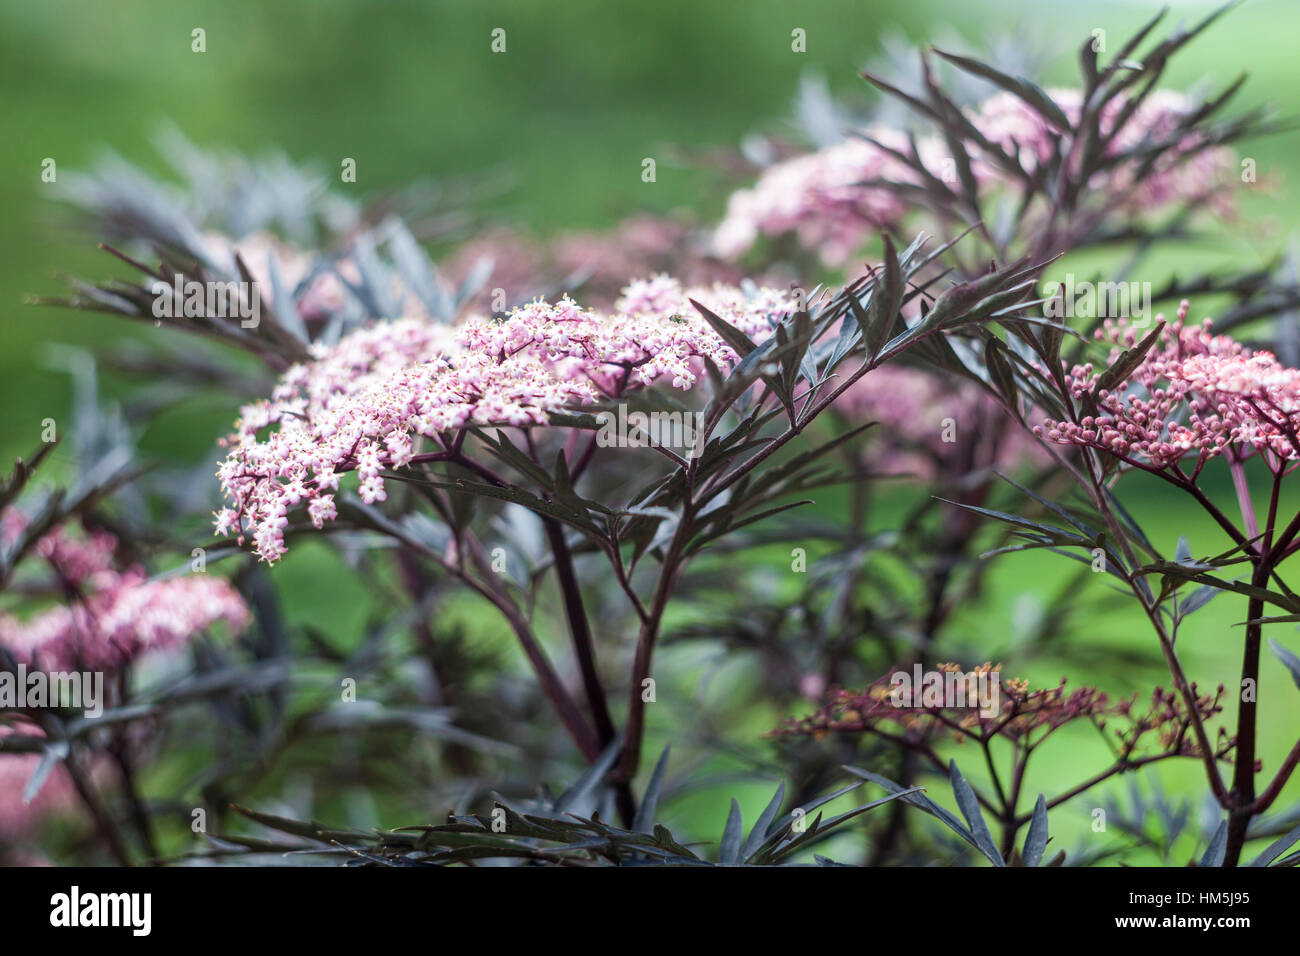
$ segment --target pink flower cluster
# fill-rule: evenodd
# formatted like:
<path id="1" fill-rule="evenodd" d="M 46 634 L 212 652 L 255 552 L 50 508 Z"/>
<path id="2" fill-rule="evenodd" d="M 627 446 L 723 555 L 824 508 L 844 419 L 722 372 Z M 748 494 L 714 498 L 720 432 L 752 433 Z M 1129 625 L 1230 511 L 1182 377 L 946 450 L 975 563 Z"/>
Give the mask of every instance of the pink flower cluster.
<path id="1" fill-rule="evenodd" d="M 716 253 L 726 258 L 739 257 L 760 237 L 794 233 L 804 247 L 816 250 L 827 265 L 842 265 L 879 227 L 896 225 L 908 210 L 906 204 L 887 186 L 867 185 L 875 179 L 917 185 L 918 175 L 895 157 L 856 135 L 841 143 L 767 167 L 753 188 L 733 194 L 713 240 Z M 1190 199 L 1202 200 L 1224 214 L 1232 209 L 1224 186 L 1230 175 L 1234 158 L 1227 147 L 1202 147 L 1201 135 L 1190 131 L 1137 183 L 1134 164 L 1121 164 L 1104 173 L 1089 186 L 1111 197 L 1126 195 L 1137 209 L 1151 210 Z M 1062 134 L 1016 96 L 1000 92 L 966 113 L 972 124 L 989 141 L 1014 156 L 1030 173 L 1062 150 Z M 1118 132 L 1107 153 L 1115 156 L 1147 142 L 1158 142 L 1174 135 L 1196 106 L 1180 93 L 1159 90 L 1146 98 Z M 951 182 L 956 171 L 951 154 L 940 135 L 930 135 L 916 139 L 920 162 L 934 177 Z M 1005 171 L 971 144 L 972 171 L 980 187 L 1005 183 Z M 1083 108 L 1078 90 L 1054 89 L 1047 92 L 1073 124 Z M 895 150 L 908 151 L 907 139 L 898 131 L 873 127 L 863 133 Z M 1116 98 L 1102 113 L 1101 132 L 1111 134 L 1125 101 Z"/>
<path id="2" fill-rule="evenodd" d="M 622 221 L 611 232 L 577 231 L 559 233 L 546 242 L 505 228 L 490 230 L 459 246 L 453 255 L 438 266 L 455 286 L 463 285 L 485 257 L 492 262 L 492 270 L 484 286 L 473 301 L 473 307 L 489 311 L 494 289 L 503 289 L 513 303 L 538 295 L 573 277 L 582 277 L 581 298 L 589 308 L 612 308 L 629 276 L 670 273 L 689 286 L 739 282 L 745 276 L 737 266 L 704 254 L 709 236 L 697 234 L 690 224 L 674 218 L 639 214 Z"/>
<path id="3" fill-rule="evenodd" d="M 361 498 L 369 504 L 386 498 L 381 471 L 410 465 L 424 439 L 446 440 L 467 426 L 545 426 L 553 412 L 619 396 L 630 389 L 668 382 L 675 388 L 691 389 L 707 359 L 726 369 L 738 358 L 689 303 L 693 297 L 757 341 L 796 308 L 792 298 L 774 290 L 719 286 L 687 290 L 675 279 L 660 276 L 631 283 L 609 313 L 584 309 L 567 296 L 553 303 L 538 300 L 499 319 L 473 315 L 454 327 L 410 319 L 379 323 L 315 351 L 315 362 L 289 368 L 269 400 L 244 407 L 234 433 L 224 440 L 230 454 L 217 470 L 226 496 L 234 502 L 215 516 L 219 535 L 252 533 L 257 554 L 272 563 L 285 553 L 284 533 L 290 510 L 303 504 L 317 529 L 338 515 L 334 499 L 342 473 L 357 471 Z"/>
<path id="4" fill-rule="evenodd" d="M 724 258 L 735 258 L 747 251 L 761 235 L 776 236 L 793 232 L 803 246 L 817 250 L 825 263 L 836 266 L 846 261 L 870 233 L 899 222 L 907 208 L 898 195 L 886 187 L 865 185 L 874 180 L 915 182 L 915 174 L 899 159 L 866 139 L 856 136 L 830 147 L 775 164 L 765 169 L 752 189 L 738 191 L 730 197 L 726 213 L 714 236 L 714 251 Z M 873 127 L 863 132 L 891 148 L 907 151 L 907 138 L 892 129 Z M 937 164 L 940 159 L 940 141 L 932 138 L 917 147 Z"/>
<path id="5" fill-rule="evenodd" d="M 60 578 L 60 585 L 81 595 L 75 603 L 54 606 L 23 620 L 8 614 L 0 615 L 0 643 L 20 664 L 50 670 L 117 670 L 146 652 L 180 646 L 194 635 L 222 620 L 234 630 L 241 630 L 249 624 L 250 612 L 239 594 L 223 579 L 202 575 L 152 580 L 138 567 L 118 571 L 112 566 L 117 541 L 102 531 L 82 538 L 56 528 L 35 544 L 35 553 L 45 559 Z M 14 509 L 8 509 L 0 520 L 6 539 L 20 529 L 25 519 Z"/>
<path id="6" fill-rule="evenodd" d="M 55 528 L 37 541 L 33 549 L 35 554 L 45 560 L 62 580 L 75 587 L 99 587 L 112 580 L 114 558 L 117 545 L 116 538 L 107 532 L 97 531 L 81 536 L 69 534 L 64 528 Z M 8 509 L 0 518 L 0 522 L 12 528 L 25 519 L 17 509 Z"/>
<path id="7" fill-rule="evenodd" d="M 1122 96 L 1110 101 L 1102 111 L 1099 127 L 1103 137 L 1116 133 L 1105 155 L 1114 157 L 1141 147 L 1144 143 L 1157 144 L 1177 136 L 1177 143 L 1138 181 L 1136 163 L 1118 165 L 1098 175 L 1089 187 L 1113 197 L 1131 192 L 1132 205 L 1148 211 L 1192 199 L 1203 200 L 1225 215 L 1232 209 L 1225 187 L 1233 168 L 1233 152 L 1227 147 L 1207 146 L 1201 134 L 1194 131 L 1177 134 L 1182 123 L 1193 113 L 1198 105 L 1177 91 L 1159 90 L 1147 95 L 1117 133 L 1115 129 L 1128 102 Z M 1003 92 L 995 95 L 967 114 L 970 121 L 988 140 L 1017 158 L 1024 169 L 1031 173 L 1062 150 L 1062 135 L 1017 96 Z M 1082 96 L 1079 90 L 1054 88 L 1046 92 L 1074 125 L 1082 113 Z M 975 164 L 975 176 L 982 181 L 998 180 L 1002 174 L 985 159 Z"/>
<path id="8" fill-rule="evenodd" d="M 22 622 L 8 615 L 0 617 L 0 642 L 21 662 L 51 670 L 116 670 L 149 651 L 174 648 L 221 620 L 237 631 L 249 624 L 249 611 L 237 592 L 223 579 L 204 576 L 151 580 L 138 568 L 116 575 L 113 583 L 73 604 L 53 607 Z"/>
<path id="9" fill-rule="evenodd" d="M 869 372 L 844 393 L 835 407 L 853 421 L 877 423 L 863 442 L 869 466 L 892 473 L 935 479 L 951 465 L 953 474 L 965 474 L 971 463 L 954 461 L 974 441 L 978 443 L 977 460 L 1010 469 L 1043 455 L 1036 442 L 984 391 L 971 383 L 952 381 L 914 367 L 888 363 Z"/>
<path id="10" fill-rule="evenodd" d="M 1296 416 L 1300 411 L 1300 371 L 1282 366 L 1271 352 L 1250 350 L 1226 336 L 1212 334 L 1209 318 L 1200 326 L 1185 326 L 1189 304 L 1182 302 L 1175 321 L 1163 329 L 1158 340 L 1121 392 L 1096 388 L 1099 375 L 1090 364 L 1073 367 L 1067 377 L 1073 398 L 1092 397 L 1098 412 L 1069 422 L 1047 421 L 1034 431 L 1052 441 L 1094 447 L 1127 459 L 1144 461 L 1157 468 L 1171 467 L 1188 455 L 1197 455 L 1199 464 L 1217 455 L 1230 454 L 1239 459 L 1263 451 L 1276 463 L 1300 459 Z M 1115 346 L 1111 362 L 1120 348 L 1131 348 L 1143 334 L 1123 321 L 1106 323 L 1097 335 Z"/>

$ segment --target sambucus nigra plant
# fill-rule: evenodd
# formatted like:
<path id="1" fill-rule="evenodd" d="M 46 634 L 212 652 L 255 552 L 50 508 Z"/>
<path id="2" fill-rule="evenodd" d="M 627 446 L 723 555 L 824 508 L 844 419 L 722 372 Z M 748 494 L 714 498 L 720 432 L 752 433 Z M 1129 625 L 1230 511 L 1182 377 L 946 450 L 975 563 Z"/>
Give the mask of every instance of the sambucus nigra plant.
<path id="1" fill-rule="evenodd" d="M 814 844 L 852 852 L 842 826 L 863 819 L 870 863 L 981 857 L 995 866 L 1065 861 L 1048 847 L 1048 812 L 1117 776 L 1174 756 L 1199 760 L 1226 819 L 1200 862 L 1237 864 L 1247 839 L 1279 831 L 1266 819 L 1300 759 L 1299 743 L 1261 789 L 1256 783 L 1259 662 L 1265 625 L 1300 619 L 1300 602 L 1281 575 L 1300 528 L 1285 517 L 1285 481 L 1299 455 L 1300 374 L 1275 357 L 1183 321 L 1165 324 L 1132 303 L 1075 317 L 1054 272 L 1061 256 L 1120 247 L 1129 259 L 1096 285 L 1132 282 L 1154 251 L 1193 232 L 1205 212 L 1231 215 L 1236 141 L 1275 128 L 1263 110 L 1220 119 L 1240 83 L 1205 101 L 1158 88 L 1167 62 L 1215 17 L 1145 48 L 1158 16 L 1105 61 L 1085 43 L 1077 89 L 1047 89 L 974 58 L 940 50 L 920 58 L 919 89 L 874 72 L 865 78 L 912 113 L 916 126 L 876 120 L 811 153 L 783 156 L 733 195 L 716 229 L 650 218 L 548 244 L 488 231 L 435 265 L 418 239 L 448 239 L 460 209 L 362 208 L 338 200 L 315 174 L 282 160 L 210 159 L 173 134 L 164 141 L 195 201 L 118 164 L 83 179 L 73 196 L 81 217 L 139 277 L 96 284 L 77 282 L 63 303 L 199 333 L 214 349 L 118 350 L 107 365 L 153 382 L 134 393 L 133 422 L 202 384 L 229 390 L 246 402 L 223 446 L 213 562 L 244 561 L 233 579 L 149 578 L 106 546 L 109 523 L 127 550 L 193 553 L 167 521 L 199 510 L 177 482 L 148 484 L 117 515 L 83 492 L 28 514 L 9 510 L 0 580 L 30 550 L 47 560 L 65 591 L 45 617 L 4 618 L 5 667 L 130 658 L 226 619 L 239 633 L 232 644 L 196 642 L 192 671 L 175 686 L 138 688 L 124 666 L 107 733 L 38 713 L 15 716 L 0 752 L 45 753 L 37 768 L 0 757 L 36 789 L 63 759 L 108 848 L 120 863 L 166 855 L 153 830 L 159 811 L 137 789 L 140 728 L 182 719 L 180 704 L 203 700 L 237 736 L 189 784 L 205 801 L 295 838 L 270 841 L 224 826 L 203 856 L 317 851 L 364 865 L 442 865 L 492 859 L 559 865 L 767 865 L 806 861 Z M 1116 579 L 1153 625 L 1156 646 L 1110 663 L 1162 659 L 1173 683 L 1142 705 L 1097 691 L 1006 680 L 989 712 L 891 691 L 893 675 L 917 670 L 1001 678 L 1001 666 L 959 667 L 997 654 L 1077 660 L 1088 645 L 1077 621 L 1095 608 L 1067 580 L 1037 628 L 1002 646 L 978 622 L 990 598 L 985 554 L 1038 548 L 1071 553 Z M 457 805 L 445 823 L 388 830 L 336 827 L 241 808 L 267 796 L 277 761 L 312 760 L 303 741 L 347 729 L 374 739 L 392 727 L 430 732 L 443 742 L 435 757 L 403 759 L 400 743 L 355 756 L 355 777 L 376 789 L 409 786 L 390 766 L 415 767 L 421 799 Z M 735 799 L 713 854 L 657 820 L 670 786 L 667 752 L 643 780 L 647 732 L 667 729 L 689 766 L 726 755 L 753 776 L 787 778 L 747 833 Z M 312 538 L 326 540 L 386 605 L 357 647 L 280 618 L 270 566 Z M 701 707 L 689 727 L 647 728 L 664 683 L 663 649 L 678 645 L 756 661 L 757 689 L 736 691 L 732 715 Z M 1175 642 L 1180 624 L 1222 590 L 1246 600 L 1242 691 L 1205 693 L 1189 680 Z M 1120 502 L 1117 478 L 1146 470 L 1205 511 L 1232 541 L 1220 554 L 1165 556 Z M 1234 329 L 1300 305 L 1296 284 L 1271 270 L 1173 280 L 1150 292 L 1150 305 L 1221 295 L 1235 302 L 1217 326 Z M 1060 727 L 1094 724 L 1114 758 L 1068 782 L 1030 787 L 1029 759 Z M 524 683 L 464 635 L 492 618 L 505 623 L 533 677 Z M 169 632 L 116 616 L 117 601 L 149 591 L 186 610 Z M 381 700 L 336 704 L 315 675 L 363 675 Z M 1220 459 L 1237 489 L 1239 521 L 1199 481 Z M 867 781 L 888 793 L 828 819 L 809 815 Z M 585 767 L 560 797 L 523 795 L 575 756 Z M 798 714 L 810 698 L 822 704 L 760 742 L 745 712 Z M 973 744 L 987 780 L 968 781 L 944 750 L 950 737 Z M 117 804 L 103 802 L 81 760 L 115 759 Z M 992 96 L 964 101 L 942 79 L 945 68 L 992 87 Z M 920 793 L 931 771 L 943 773 L 961 818 Z M 1270 477 L 1265 512 L 1256 512 L 1246 470 L 1258 458 Z M 223 287 L 225 310 L 185 293 L 185 280 Z M 1293 864 L 1291 829 L 1257 860 Z M 768 558 L 775 550 L 801 575 L 774 587 Z M 848 502 L 814 517 L 799 507 L 844 489 Z M 1087 363 L 1090 336 L 1110 345 L 1103 369 Z M 1223 709 L 1237 709 L 1236 733 L 1207 729 Z M 483 785 L 509 759 L 508 794 Z M 1279 643 L 1274 650 L 1300 682 L 1300 662 Z M 904 806 L 943 824 L 922 832 Z M 553 638 L 562 632 L 572 651 L 557 664 Z M 81 516 L 87 539 L 59 531 Z"/>

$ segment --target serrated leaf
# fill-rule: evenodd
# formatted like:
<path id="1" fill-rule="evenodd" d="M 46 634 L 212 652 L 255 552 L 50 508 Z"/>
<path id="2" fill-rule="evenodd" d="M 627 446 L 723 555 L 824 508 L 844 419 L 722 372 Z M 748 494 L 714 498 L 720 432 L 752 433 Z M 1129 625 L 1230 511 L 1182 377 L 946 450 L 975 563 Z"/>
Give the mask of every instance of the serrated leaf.
<path id="1" fill-rule="evenodd" d="M 960 809 L 966 820 L 976 845 L 987 858 L 997 866 L 1005 866 L 1005 861 L 992 839 L 981 808 L 973 790 L 960 772 L 955 761 L 950 760 L 950 781 Z"/>
<path id="2" fill-rule="evenodd" d="M 1227 837 L 1227 821 L 1223 820 L 1219 824 L 1205 852 L 1198 863 L 1200 867 L 1222 867 L 1225 858 Z"/>
<path id="3" fill-rule="evenodd" d="M 1037 867 L 1040 863 L 1049 838 L 1045 795 L 1040 794 L 1037 799 L 1030 825 L 1024 844 L 1023 853 L 1023 859 L 1026 866 Z"/>
<path id="4" fill-rule="evenodd" d="M 1124 383 L 1141 364 L 1146 355 L 1157 341 L 1166 323 L 1160 322 L 1141 342 L 1120 354 L 1117 358 L 1099 377 L 1092 391 L 1093 396 L 1104 390 L 1112 391 Z"/>
<path id="5" fill-rule="evenodd" d="M 1295 654 L 1270 637 L 1268 643 L 1274 655 L 1280 660 L 1290 673 L 1297 687 L 1300 688 L 1300 657 Z"/>
<path id="6" fill-rule="evenodd" d="M 734 865 L 740 862 L 740 853 L 742 837 L 742 822 L 741 811 L 737 800 L 733 796 L 720 847 L 719 856 L 719 863 L 725 865 Z"/>
<path id="7" fill-rule="evenodd" d="M 740 852 L 741 859 L 747 861 L 752 857 L 767 839 L 769 829 L 784 800 L 785 791 L 784 782 L 781 782 L 773 796 L 756 821 Z"/>
<path id="8" fill-rule="evenodd" d="M 601 781 L 621 755 L 622 740 L 620 735 L 610 742 L 598 758 L 555 802 L 553 810 L 558 813 L 567 811 L 583 800 Z"/>
<path id="9" fill-rule="evenodd" d="M 41 759 L 29 778 L 22 793 L 22 804 L 30 804 L 36 797 L 48 779 L 52 771 L 67 757 L 69 750 L 69 745 L 67 741 L 61 740 L 46 745 L 43 749 Z"/>
<path id="10" fill-rule="evenodd" d="M 726 344 L 742 359 L 750 355 L 758 347 L 743 332 L 694 299 L 689 299 L 690 303 L 700 314 Z"/>
<path id="11" fill-rule="evenodd" d="M 906 793 L 904 788 L 882 776 L 853 766 L 845 766 L 848 772 L 880 785 L 892 794 L 898 795 L 907 803 L 925 811 L 938 819 L 973 847 L 983 853 L 970 830 L 953 814 L 932 801 L 922 793 Z"/>
<path id="12" fill-rule="evenodd" d="M 1070 121 L 1059 105 L 1043 90 L 1027 78 L 1011 76 L 991 66 L 970 58 L 935 49 L 935 53 L 967 72 L 985 79 L 1015 96 L 1028 105 L 1059 132 L 1068 132 L 1072 127 Z"/>
<path id="13" fill-rule="evenodd" d="M 1272 844 L 1248 865 L 1252 867 L 1267 867 L 1279 856 L 1290 847 L 1300 840 L 1300 826 L 1296 826 Z"/>
<path id="14" fill-rule="evenodd" d="M 632 827 L 634 831 L 650 834 L 653 829 L 654 819 L 666 771 L 671 746 L 665 746 L 657 762 L 637 810 Z"/>

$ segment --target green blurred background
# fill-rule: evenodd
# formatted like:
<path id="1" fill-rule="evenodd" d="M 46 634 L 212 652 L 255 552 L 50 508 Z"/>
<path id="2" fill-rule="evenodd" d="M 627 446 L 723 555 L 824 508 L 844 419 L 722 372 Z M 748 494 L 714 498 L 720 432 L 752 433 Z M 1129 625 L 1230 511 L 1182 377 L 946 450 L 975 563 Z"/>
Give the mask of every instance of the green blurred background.
<path id="1" fill-rule="evenodd" d="M 1098 27 L 1115 43 L 1155 11 L 1156 4 L 894 0 L 660 0 L 652 4 L 611 3 L 606 0 L 430 2 L 410 0 L 202 0 L 180 4 L 126 0 L 0 0 L 0 73 L 4 102 L 0 157 L 0 368 L 4 399 L 0 453 L 9 458 L 37 446 L 41 419 L 68 413 L 68 379 L 45 366 L 45 346 L 52 342 L 97 346 L 151 331 L 106 317 L 24 305 L 24 295 L 64 292 L 56 271 L 100 279 L 124 272 L 87 237 L 60 236 L 51 227 L 51 200 L 61 185 L 41 183 L 41 162 L 52 156 L 61 172 L 85 168 L 108 147 L 147 169 L 163 168 L 147 137 L 161 121 L 171 120 L 200 147 L 230 147 L 255 154 L 277 149 L 336 174 L 343 156 L 357 160 L 357 197 L 393 190 L 413 180 L 504 168 L 513 186 L 486 207 L 491 216 L 545 233 L 576 227 L 605 227 L 629 213 L 687 208 L 706 221 L 719 215 L 727 198 L 715 174 L 673 159 L 681 150 L 734 147 L 746 133 L 787 119 L 802 75 L 824 73 L 833 91 L 866 106 L 874 95 L 856 73 L 880 48 L 881 36 L 900 30 L 919 45 L 955 33 L 972 40 L 1009 32 L 1049 57 L 1044 83 L 1073 81 L 1075 49 Z M 1293 43 L 1300 30 L 1300 5 L 1289 0 L 1250 0 L 1173 61 L 1168 86 L 1225 85 L 1246 69 L 1252 74 L 1241 105 L 1272 101 L 1284 115 L 1300 114 L 1300 74 Z M 1295 134 L 1248 144 L 1242 151 L 1278 189 L 1244 197 L 1244 220 L 1229 232 L 1169 254 L 1168 266 L 1258 266 L 1284 245 L 1296 218 L 1300 161 Z M 360 623 L 368 596 L 323 570 L 325 558 L 307 548 L 277 571 L 290 621 Z M 1000 604 L 977 625 L 989 635 L 989 657 L 1002 653 L 1069 562 L 1012 556 L 994 575 Z M 210 397 L 166 412 L 141 436 L 144 453 L 198 460 L 231 420 L 243 396 Z M 1243 611 L 1222 598 L 1192 620 L 1183 639 L 1193 677 L 1208 685 L 1231 679 L 1240 660 L 1232 627 Z M 1188 521 L 1158 489 L 1134 482 L 1126 500 L 1165 548 L 1186 533 L 1199 554 L 1218 548 L 1222 539 L 1205 521 Z M 1298 697 L 1264 694 L 1265 768 L 1273 767 L 1294 734 Z M 1084 744 L 1046 759 L 1035 771 L 1083 777 L 1096 749 Z M 1139 619 L 1119 614 L 1095 624 L 1117 643 L 1150 640 Z M 1166 781 L 1196 795 L 1205 787 L 1194 767 L 1167 768 Z M 668 703 L 651 715 L 660 738 L 691 711 Z M 1162 679 L 1157 673 L 1128 675 L 1106 689 L 1122 694 Z M 1175 2 L 1166 26 L 1203 14 L 1211 5 Z M 1265 664 L 1265 689 L 1285 686 L 1285 672 L 1270 657 Z M 658 158 L 657 182 L 641 182 L 641 159 Z M 807 30 L 807 53 L 791 53 L 791 29 Z M 490 32 L 507 30 L 507 54 L 491 53 Z M 191 29 L 205 29 L 207 53 L 191 53 Z M 720 831 L 726 802 L 713 801 L 708 827 Z M 1037 667 L 1030 676 L 1054 682 L 1060 669 Z M 782 715 L 755 714 L 756 734 Z"/>

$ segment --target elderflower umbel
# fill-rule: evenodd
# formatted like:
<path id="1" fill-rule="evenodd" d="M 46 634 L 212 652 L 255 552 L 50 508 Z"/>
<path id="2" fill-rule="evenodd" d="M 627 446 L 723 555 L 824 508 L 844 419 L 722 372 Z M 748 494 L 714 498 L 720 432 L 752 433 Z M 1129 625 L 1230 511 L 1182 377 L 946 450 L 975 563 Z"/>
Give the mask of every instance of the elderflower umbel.
<path id="1" fill-rule="evenodd" d="M 766 167 L 753 188 L 734 192 L 714 237 L 714 252 L 727 259 L 743 255 L 761 237 L 794 233 L 803 247 L 816 251 L 827 266 L 842 265 L 875 230 L 897 224 L 908 210 L 897 191 L 882 183 L 921 185 L 922 176 L 891 153 L 867 141 L 866 136 L 906 155 L 912 150 L 906 136 L 897 130 L 871 127 L 837 144 Z M 1101 111 L 1100 133 L 1111 138 L 1104 155 L 1113 157 L 1147 144 L 1172 143 L 1137 182 L 1133 163 L 1118 164 L 1098 174 L 1088 186 L 1096 195 L 1127 196 L 1140 211 L 1152 211 L 1190 200 L 1201 201 L 1223 215 L 1231 212 L 1230 191 L 1221 188 L 1233 169 L 1233 153 L 1226 147 L 1211 145 L 1195 130 L 1180 132 L 1183 122 L 1194 113 L 1197 105 L 1178 92 L 1156 90 L 1145 98 L 1117 131 L 1127 100 L 1118 96 Z M 1002 91 L 964 113 L 983 139 L 1015 158 L 1025 171 L 1031 174 L 1062 152 L 1063 135 L 1020 98 Z M 917 157 L 927 173 L 945 182 L 954 182 L 955 161 L 940 135 L 917 138 Z M 971 142 L 968 146 L 973 177 L 980 189 L 1006 184 L 1009 173 Z M 1047 92 L 1073 125 L 1077 124 L 1083 104 L 1079 90 L 1053 89 Z"/>
<path id="2" fill-rule="evenodd" d="M 566 296 L 554 302 L 535 301 L 499 319 L 473 315 L 454 327 L 409 318 L 375 324 L 328 347 L 316 346 L 315 361 L 288 369 L 270 398 L 244 408 L 234 433 L 224 441 L 230 453 L 217 472 L 231 505 L 216 515 L 217 534 L 252 534 L 255 550 L 268 564 L 282 558 L 289 511 L 306 501 L 308 516 L 318 528 L 338 514 L 333 495 L 342 473 L 356 471 L 361 498 L 369 504 L 386 498 L 381 471 L 408 466 L 421 439 L 447 436 L 469 426 L 545 426 L 554 412 L 620 396 L 629 390 L 664 383 L 690 390 L 708 361 L 727 369 L 739 358 L 690 304 L 692 297 L 755 340 L 762 340 L 796 308 L 792 297 L 770 289 L 745 290 L 724 286 L 685 290 L 675 279 L 662 276 L 631 283 L 609 313 L 585 309 Z"/>
<path id="3" fill-rule="evenodd" d="M 1073 421 L 1046 421 L 1034 431 L 1053 442 L 1089 446 L 1159 469 L 1172 466 L 1188 455 L 1197 457 L 1198 465 L 1213 457 L 1229 453 L 1240 459 L 1264 451 L 1275 468 L 1300 458 L 1295 416 L 1300 410 L 1300 371 L 1283 366 L 1270 351 L 1251 351 L 1227 336 L 1212 334 L 1211 320 L 1189 328 L 1185 323 L 1189 305 L 1183 301 L 1173 323 L 1165 327 L 1121 393 L 1097 388 L 1100 375 L 1090 364 L 1074 366 L 1066 379 L 1074 399 L 1091 398 L 1098 412 Z M 1140 333 L 1122 320 L 1108 323 L 1096 334 L 1119 349 L 1133 347 Z"/>

